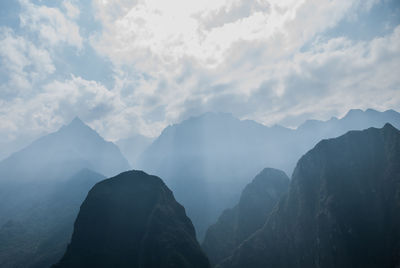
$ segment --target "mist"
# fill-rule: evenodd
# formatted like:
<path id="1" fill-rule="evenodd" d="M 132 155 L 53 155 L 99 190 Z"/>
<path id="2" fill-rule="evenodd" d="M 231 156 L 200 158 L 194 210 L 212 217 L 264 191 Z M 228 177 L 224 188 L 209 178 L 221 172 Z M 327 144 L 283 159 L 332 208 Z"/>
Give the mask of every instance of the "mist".
<path id="1" fill-rule="evenodd" d="M 400 1 L 318 0 L 258 0 L 252 1 L 138 0 L 65 0 L 60 1 L 14 0 L 0 2 L 0 268 L 297 268 L 400 268 L 400 74 Z"/>
<path id="2" fill-rule="evenodd" d="M 351 110 L 342 118 L 333 118 L 327 121 L 310 120 L 301 125 L 296 129 L 290 129 L 277 125 L 268 127 L 251 120 L 240 120 L 229 114 L 219 113 L 209 113 L 186 120 L 181 123 L 167 127 L 139 158 L 137 168 L 141 169 L 164 178 L 165 182 L 173 191 L 178 201 L 184 205 L 196 228 L 198 237 L 201 241 L 208 226 L 213 223 L 224 209 L 233 206 L 238 200 L 241 191 L 264 167 L 272 167 L 285 171 L 290 177 L 299 158 L 309 150 L 313 148 L 320 140 L 339 136 L 351 130 L 360 130 L 370 127 L 381 127 L 388 121 L 398 128 L 400 125 L 400 114 L 392 110 L 381 112 L 370 109 L 365 111 L 359 110 Z"/>

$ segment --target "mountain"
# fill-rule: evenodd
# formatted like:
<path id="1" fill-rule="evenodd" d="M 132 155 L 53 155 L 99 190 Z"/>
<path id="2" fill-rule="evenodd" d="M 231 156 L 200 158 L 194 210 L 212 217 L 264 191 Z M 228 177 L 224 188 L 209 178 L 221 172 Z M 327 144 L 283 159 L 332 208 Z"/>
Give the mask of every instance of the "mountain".
<path id="1" fill-rule="evenodd" d="M 0 162 L 0 216 L 0 226 L 9 220 L 13 220 L 30 212 L 30 207 L 43 201 L 43 199 L 57 187 L 58 182 L 65 180 L 85 168 L 101 174 L 107 176 L 115 175 L 130 168 L 127 161 L 120 152 L 117 146 L 110 142 L 106 141 L 93 130 L 82 122 L 79 118 L 75 118 L 69 125 L 63 127 L 56 132 L 42 137 L 20 151 L 15 153 L 6 159 Z"/>
<path id="2" fill-rule="evenodd" d="M 14 220 L 7 221 L 0 229 L 0 267 L 48 267 L 61 258 L 71 237 L 73 229 L 73 224 L 78 213 L 81 204 L 85 198 L 88 192 L 94 185 L 105 177 L 87 169 L 80 171 L 65 181 L 61 182 L 45 197 L 39 202 L 31 206 L 29 212 Z"/>
<path id="3" fill-rule="evenodd" d="M 279 137 L 288 139 L 292 131 L 281 127 L 266 127 L 252 121 L 241 121 L 228 114 L 218 114 L 208 113 L 198 117 L 188 119 L 180 124 L 167 127 L 162 133 L 148 148 L 141 156 L 138 161 L 138 167 L 146 171 L 164 177 L 166 183 L 173 191 L 178 201 L 184 205 L 189 216 L 193 221 L 200 240 L 204 237 L 206 230 L 217 218 L 225 208 L 232 207 L 238 200 L 241 191 L 249 181 L 253 177 L 269 163 L 273 166 L 279 166 L 281 158 L 276 156 L 279 152 L 279 145 L 277 141 Z M 276 152 L 274 157 L 265 152 L 271 151 Z M 270 139 L 265 137 L 275 137 Z"/>
<path id="4" fill-rule="evenodd" d="M 209 267 L 208 261 L 196 240 L 194 228 L 183 207 L 176 202 L 172 193 L 159 177 L 148 175 L 141 171 L 128 171 L 98 183 L 90 191 L 82 205 L 74 226 L 74 230 L 71 241 L 64 256 L 55 267 L 175 267 L 179 268 L 192 267 Z"/>
<path id="5" fill-rule="evenodd" d="M 327 267 L 400 267 L 400 132 L 390 124 L 386 124 L 382 129 L 372 128 L 362 131 L 352 131 L 338 138 L 321 141 L 299 160 L 292 177 L 288 195 L 280 200 L 263 227 L 247 240 L 240 245 L 231 257 L 223 262 L 219 267 L 227 268 L 242 267 L 275 267 Z"/>
<path id="6" fill-rule="evenodd" d="M 57 259 L 63 251 L 72 232 L 72 225 L 78 211 L 79 206 L 90 188 L 98 181 L 104 178 L 101 174 L 110 175 L 129 169 L 129 164 L 122 155 L 116 145 L 101 138 L 97 133 L 82 122 L 79 118 L 75 118 L 70 124 L 53 133 L 40 138 L 25 148 L 0 162 L 0 267 L 33 266 L 36 262 L 51 265 L 54 261 L 54 255 Z M 94 171 L 84 172 L 86 168 Z"/>
<path id="7" fill-rule="evenodd" d="M 178 124 L 167 127 L 162 133 L 143 153 L 137 161 L 137 168 L 162 177 L 166 183 L 173 191 L 178 201 L 184 205 L 196 228 L 200 240 L 203 238 L 208 226 L 215 222 L 217 218 L 225 208 L 231 207 L 238 201 L 240 193 L 249 180 L 265 167 L 273 167 L 283 170 L 290 175 L 298 159 L 322 139 L 336 137 L 345 133 L 350 130 L 359 130 L 371 127 L 382 127 L 387 121 L 400 128 L 400 114 L 392 110 L 381 112 L 369 109 L 365 111 L 357 110 L 351 110 L 341 119 L 333 118 L 327 121 L 308 121 L 296 129 L 290 129 L 279 126 L 268 127 L 250 120 L 238 120 L 229 114 L 217 113 L 207 113 L 198 117 L 193 117 Z"/>
<path id="8" fill-rule="evenodd" d="M 143 153 L 152 142 L 155 139 L 138 134 L 133 136 L 126 139 L 121 139 L 117 141 L 116 140 L 116 144 L 119 148 L 123 154 L 128 160 L 131 166 L 135 167 L 137 161 L 141 153 Z"/>
<path id="9" fill-rule="evenodd" d="M 61 173 L 66 179 L 81 169 L 86 168 L 102 174 L 106 176 L 111 176 L 123 171 L 128 170 L 130 167 L 127 161 L 122 155 L 118 148 L 115 144 L 106 141 L 95 131 L 83 123 L 77 116 L 69 125 L 63 127 L 54 133 L 41 137 L 25 148 L 0 162 L 0 181 L 15 180 L 41 180 L 52 179 L 55 177 L 59 178 Z"/>
<path id="10" fill-rule="evenodd" d="M 255 232 L 262 227 L 274 207 L 282 196 L 287 192 L 289 185 L 289 179 L 286 174 L 282 171 L 270 168 L 266 168 L 255 177 L 252 182 L 246 186 L 241 195 L 239 203 L 233 208 L 225 210 L 219 218 L 217 222 L 208 228 L 202 247 L 209 258 L 213 266 L 231 255 L 236 248 L 246 239 Z"/>

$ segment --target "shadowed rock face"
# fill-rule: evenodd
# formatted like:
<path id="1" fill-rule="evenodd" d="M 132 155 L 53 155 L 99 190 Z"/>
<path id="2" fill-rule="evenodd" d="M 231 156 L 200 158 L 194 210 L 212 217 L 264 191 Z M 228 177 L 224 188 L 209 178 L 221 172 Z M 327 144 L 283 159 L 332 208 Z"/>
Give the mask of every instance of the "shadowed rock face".
<path id="1" fill-rule="evenodd" d="M 274 207 L 282 196 L 287 192 L 289 185 L 289 178 L 284 172 L 276 169 L 266 168 L 255 177 L 251 183 L 246 186 L 241 195 L 240 201 L 234 208 L 225 210 L 219 218 L 217 222 L 208 229 L 202 246 L 204 250 L 209 258 L 212 265 L 217 263 L 230 256 L 234 250 L 241 243 L 257 230 L 261 228 Z"/>
<path id="2" fill-rule="evenodd" d="M 83 203 L 75 223 L 72 239 L 64 256 L 55 267 L 180 267 L 209 267 L 209 263 L 196 240 L 194 228 L 183 207 L 175 201 L 173 195 L 160 178 L 148 175 L 141 171 L 129 171 L 112 178 L 103 181 L 94 186 Z"/>
<path id="3" fill-rule="evenodd" d="M 199 239 L 203 240 L 207 228 L 217 220 L 222 211 L 237 204 L 241 191 L 253 176 L 265 167 L 272 167 L 280 169 L 291 175 L 294 168 L 299 158 L 312 148 L 322 139 L 338 137 L 351 130 L 360 130 L 372 127 L 382 127 L 388 122 L 399 128 L 400 124 L 400 114 L 392 110 L 381 112 L 369 109 L 365 111 L 357 110 L 350 110 L 342 119 L 334 118 L 327 121 L 309 120 L 296 129 L 290 129 L 279 126 L 268 127 L 250 120 L 239 120 L 228 114 L 208 113 L 198 117 L 193 117 L 178 124 L 167 127 L 162 133 L 144 152 L 138 159 L 136 168 L 141 169 L 161 177 L 173 192 L 177 200 L 184 206 L 196 229 Z M 202 198 L 202 202 L 197 201 Z"/>
<path id="4" fill-rule="evenodd" d="M 352 131 L 338 138 L 322 141 L 300 159 L 294 172 L 288 195 L 279 202 L 263 227 L 239 247 L 230 258 L 221 263 L 219 267 L 229 268 L 240 267 L 349 267 L 398 267 L 400 263 L 400 132 L 388 123 L 381 129 L 372 128 L 362 131 Z"/>

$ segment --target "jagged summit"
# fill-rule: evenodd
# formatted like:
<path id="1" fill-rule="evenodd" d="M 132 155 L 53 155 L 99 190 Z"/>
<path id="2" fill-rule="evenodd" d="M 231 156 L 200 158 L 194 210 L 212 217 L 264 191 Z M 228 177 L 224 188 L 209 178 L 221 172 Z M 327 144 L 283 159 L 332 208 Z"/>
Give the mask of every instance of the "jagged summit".
<path id="1" fill-rule="evenodd" d="M 337 138 L 327 139 L 320 142 L 300 159 L 293 174 L 288 195 L 281 200 L 261 229 L 236 249 L 232 256 L 221 263 L 220 267 L 231 268 L 252 267 L 256 268 L 321 267 L 398 267 L 400 263 L 400 165 L 400 132 L 390 124 L 386 124 L 381 128 L 371 128 L 361 131 L 351 131 Z"/>
<path id="2" fill-rule="evenodd" d="M 271 168 L 265 168 L 254 178 L 252 182 L 247 185 L 242 192 L 239 203 L 234 208 L 225 210 L 221 215 L 216 223 L 210 226 L 208 229 L 202 246 L 213 266 L 231 255 L 236 248 L 245 240 L 262 227 L 271 211 L 282 196 L 287 192 L 289 184 L 289 179 L 283 171 Z"/>
<path id="3" fill-rule="evenodd" d="M 339 136 L 351 130 L 359 130 L 371 127 L 381 127 L 388 121 L 396 127 L 400 127 L 400 114 L 396 112 L 363 112 L 359 110 L 350 111 L 355 115 L 345 118 L 336 118 L 326 121 L 312 120 L 296 129 L 291 129 L 275 126 L 269 127 L 250 120 L 239 120 L 228 114 L 209 113 L 183 121 L 179 124 L 169 126 L 162 133 L 139 157 L 136 168 L 142 169 L 162 177 L 173 191 L 177 199 L 183 204 L 197 229 L 200 240 L 209 225 L 213 223 L 225 208 L 234 206 L 238 200 L 240 192 L 253 176 L 265 167 L 272 167 L 283 170 L 288 174 L 292 173 L 298 159 L 305 153 L 316 145 L 320 140 Z M 207 195 L 208 200 L 199 206 L 198 200 Z"/>
<path id="4" fill-rule="evenodd" d="M 393 131 L 398 132 L 400 131 L 391 124 L 390 123 L 386 123 L 383 128 L 384 131 Z"/>

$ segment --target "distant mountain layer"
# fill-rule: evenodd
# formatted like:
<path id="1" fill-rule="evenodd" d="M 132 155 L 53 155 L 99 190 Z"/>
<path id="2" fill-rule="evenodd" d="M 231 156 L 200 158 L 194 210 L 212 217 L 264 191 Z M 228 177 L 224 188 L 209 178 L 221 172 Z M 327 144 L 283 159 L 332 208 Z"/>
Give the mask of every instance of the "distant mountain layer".
<path id="1" fill-rule="evenodd" d="M 129 165 L 115 144 L 103 140 L 97 133 L 82 122 L 79 118 L 75 118 L 69 125 L 62 127 L 59 131 L 40 138 L 24 149 L 15 153 L 0 163 L 0 267 L 13 267 L 21 265 L 28 260 L 28 265 L 33 265 L 36 261 L 51 264 L 47 258 L 52 255 L 57 256 L 64 248 L 72 231 L 72 225 L 80 204 L 93 184 L 103 178 L 103 175 L 114 175 L 129 169 Z M 90 172 L 80 172 L 89 168 Z"/>
<path id="2" fill-rule="evenodd" d="M 246 186 L 241 195 L 239 203 L 232 209 L 225 210 L 219 218 L 217 222 L 208 228 L 202 247 L 213 265 L 218 263 L 231 255 L 236 248 L 247 238 L 263 226 L 272 210 L 282 196 L 287 192 L 289 185 L 289 179 L 284 172 L 276 169 L 266 168 L 255 177 L 251 183 Z"/>
<path id="3" fill-rule="evenodd" d="M 164 178 L 166 183 L 173 191 L 178 201 L 184 205 L 198 232 L 199 238 L 202 239 L 208 226 L 213 223 L 225 208 L 231 207 L 237 202 L 240 192 L 253 176 L 265 167 L 271 167 L 281 169 L 290 175 L 298 159 L 322 139 L 335 137 L 343 134 L 350 130 L 359 130 L 371 127 L 381 127 L 388 121 L 396 127 L 400 127 L 400 114 L 392 110 L 381 112 L 369 109 L 365 111 L 357 110 L 351 110 L 341 119 L 333 118 L 327 121 L 308 121 L 295 130 L 278 126 L 268 127 L 249 120 L 241 121 L 228 114 L 218 114 L 208 113 L 198 117 L 191 118 L 179 124 L 167 127 L 162 133 L 148 148 L 137 161 L 137 168 L 141 169 Z"/>
<path id="4" fill-rule="evenodd" d="M 88 192 L 95 184 L 105 177 L 86 169 L 79 172 L 65 181 L 60 183 L 39 202 L 34 202 L 30 207 L 29 212 L 14 220 L 7 221 L 0 229 L 0 267 L 6 268 L 9 267 L 48 267 L 52 264 L 60 259 L 65 251 L 72 234 L 74 222 L 78 213 L 81 204 L 85 198 Z"/>
<path id="5" fill-rule="evenodd" d="M 195 237 L 195 231 L 190 220 L 186 215 L 183 207 L 175 201 L 172 193 L 160 178 L 148 175 L 141 171 L 129 171 L 112 178 L 103 181 L 94 186 L 83 203 L 75 223 L 71 242 L 64 256 L 55 267 L 143 267 L 200 268 L 209 266 L 207 258 L 203 253 Z"/>
<path id="6" fill-rule="evenodd" d="M 307 267 L 364 267 L 400 267 L 400 131 L 387 123 L 382 129 L 370 128 L 363 131 L 353 131 L 335 139 L 323 140 L 299 160 L 293 175 L 288 195 L 281 200 L 268 219 L 265 225 L 249 239 L 239 246 L 232 256 L 218 267 L 229 268 L 250 267 L 254 268 Z"/>
<path id="7" fill-rule="evenodd" d="M 152 143 L 154 139 L 144 136 L 140 135 L 136 135 L 129 138 L 125 139 L 118 140 L 116 143 L 119 148 L 123 154 L 128 160 L 130 164 L 135 169 L 137 160 L 142 153 L 146 150 L 148 146 Z"/>
<path id="8" fill-rule="evenodd" d="M 63 127 L 56 132 L 42 137 L 37 140 L 22 150 L 13 154 L 9 157 L 0 162 L 0 182 L 9 181 L 47 180 L 62 177 L 67 178 L 84 167 L 107 176 L 111 176 L 123 171 L 128 170 L 130 167 L 127 161 L 122 155 L 118 148 L 115 144 L 106 141 L 93 130 L 82 122 L 79 118 L 75 118 L 69 125 Z"/>
<path id="9" fill-rule="evenodd" d="M 116 145 L 103 139 L 93 130 L 82 122 L 79 118 L 75 118 L 69 125 L 62 127 L 59 131 L 40 138 L 24 149 L 12 155 L 6 159 L 0 162 L 0 216 L 0 227 L 6 220 L 13 219 L 19 215 L 29 213 L 29 206 L 45 197 L 47 193 L 51 192 L 54 185 L 70 177 L 79 171 L 86 168 L 106 176 L 111 176 L 130 169 L 128 162 L 122 155 Z"/>

